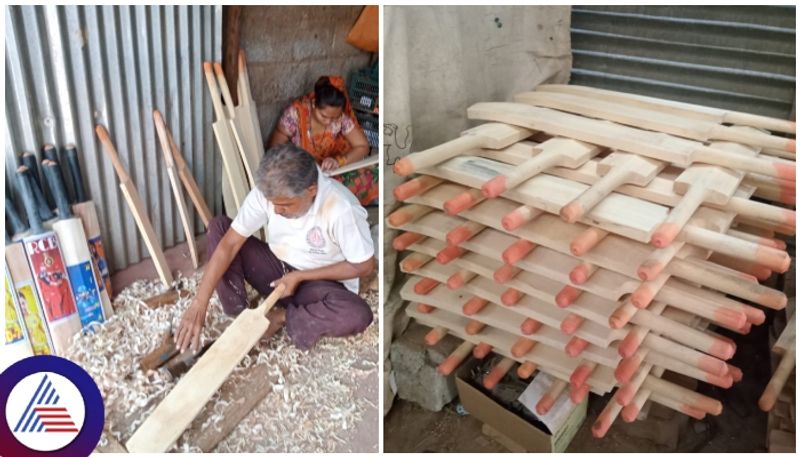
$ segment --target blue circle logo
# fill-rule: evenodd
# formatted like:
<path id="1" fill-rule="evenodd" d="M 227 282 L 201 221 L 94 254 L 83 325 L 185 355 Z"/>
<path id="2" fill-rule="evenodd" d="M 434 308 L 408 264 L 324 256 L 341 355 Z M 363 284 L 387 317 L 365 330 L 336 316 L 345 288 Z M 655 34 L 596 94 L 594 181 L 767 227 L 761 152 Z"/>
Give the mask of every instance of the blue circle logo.
<path id="1" fill-rule="evenodd" d="M 77 457 L 90 456 L 100 439 L 104 422 L 104 409 L 103 400 L 97 385 L 88 373 L 75 363 L 60 357 L 44 355 L 25 358 L 12 365 L 0 374 L 0 409 L 4 414 L 4 420 L 0 420 L 0 454 L 18 457 L 37 456 L 62 456 Z"/>

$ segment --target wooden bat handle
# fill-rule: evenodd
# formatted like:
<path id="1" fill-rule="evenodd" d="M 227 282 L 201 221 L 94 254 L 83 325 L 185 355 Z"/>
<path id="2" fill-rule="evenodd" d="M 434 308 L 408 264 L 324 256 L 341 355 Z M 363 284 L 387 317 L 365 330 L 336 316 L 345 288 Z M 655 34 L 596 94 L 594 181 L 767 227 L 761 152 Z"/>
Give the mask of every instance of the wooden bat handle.
<path id="1" fill-rule="evenodd" d="M 475 346 L 474 344 L 464 340 L 437 368 L 438 372 L 446 376 L 452 373 L 471 352 Z"/>
<path id="2" fill-rule="evenodd" d="M 753 129 L 735 128 L 720 125 L 716 125 L 712 130 L 711 137 L 717 139 L 745 144 L 765 148 L 779 149 L 787 152 L 796 153 L 796 145 L 795 140 L 770 135 Z"/>
<path id="3" fill-rule="evenodd" d="M 796 226 L 796 212 L 793 210 L 759 202 L 740 197 L 734 196 L 729 201 L 724 207 L 724 209 L 746 217 L 763 220 L 776 225 L 786 224 L 793 228 Z"/>
<path id="4" fill-rule="evenodd" d="M 702 420 L 706 417 L 706 413 L 685 403 L 673 399 L 667 396 L 665 396 L 659 393 L 651 392 L 648 397 L 654 402 L 697 420 Z"/>
<path id="5" fill-rule="evenodd" d="M 166 128 L 164 120 L 161 114 L 158 110 L 153 110 L 153 119 L 162 149 L 167 168 L 174 169 L 176 166 L 171 149 L 171 145 L 166 133 Z"/>
<path id="6" fill-rule="evenodd" d="M 627 166 L 617 166 L 613 168 L 581 194 L 566 205 L 560 209 L 560 215 L 563 220 L 569 223 L 574 223 L 593 208 L 617 188 L 628 181 L 630 175 L 630 171 Z"/>
<path id="7" fill-rule="evenodd" d="M 694 158 L 696 161 L 730 168 L 743 171 L 753 172 L 790 181 L 794 181 L 796 177 L 796 164 L 776 163 L 766 159 L 754 157 L 748 157 L 736 154 L 732 154 L 726 151 L 706 146 L 701 146 L 695 150 Z"/>
<path id="8" fill-rule="evenodd" d="M 719 376 L 710 374 L 696 367 L 690 365 L 674 358 L 650 351 L 645 358 L 647 361 L 673 372 L 685 375 L 691 378 L 707 382 L 718 387 L 727 388 L 731 387 L 733 382 L 731 376 Z"/>
<path id="9" fill-rule="evenodd" d="M 128 182 L 130 182 L 130 177 L 127 172 L 120 159 L 117 151 L 105 127 L 101 124 L 97 124 L 95 130 L 106 154 L 110 159 L 120 180 L 121 184 Z"/>
<path id="10" fill-rule="evenodd" d="M 28 168 L 30 175 L 36 184 L 36 185 L 41 187 L 41 183 L 40 178 L 38 175 L 38 161 L 37 157 L 35 153 L 30 151 L 22 153 L 21 158 L 22 164 Z"/>
<path id="11" fill-rule="evenodd" d="M 536 412 L 540 415 L 547 414 L 554 405 L 558 398 L 568 385 L 566 381 L 559 379 L 555 379 L 553 383 L 536 405 Z"/>
<path id="12" fill-rule="evenodd" d="M 276 304 L 278 300 L 282 298 L 283 293 L 285 289 L 285 284 L 279 284 L 260 304 L 257 309 L 260 314 L 264 315 Z"/>
<path id="13" fill-rule="evenodd" d="M 676 308 L 684 310 L 728 328 L 737 329 L 743 327 L 747 322 L 747 315 L 741 310 L 735 309 L 726 303 L 716 299 L 712 299 L 707 296 L 699 296 L 699 292 L 694 296 L 687 296 L 684 289 L 671 286 L 662 288 L 657 295 L 657 298 Z"/>
<path id="14" fill-rule="evenodd" d="M 637 275 L 644 281 L 654 280 L 661 273 L 677 254 L 678 251 L 683 247 L 684 243 L 680 242 L 674 242 L 664 248 L 653 250 L 637 269 Z"/>
<path id="15" fill-rule="evenodd" d="M 667 396 L 672 399 L 680 401 L 684 403 L 693 405 L 699 409 L 713 415 L 719 415 L 722 411 L 722 405 L 719 401 L 677 385 L 663 380 L 654 376 L 649 375 L 643 384 L 643 386 L 654 392 L 658 392 Z"/>
<path id="16" fill-rule="evenodd" d="M 632 378 L 626 383 L 620 387 L 617 393 L 612 400 L 622 406 L 627 406 L 632 401 L 647 377 L 650 373 L 653 367 L 653 363 L 649 362 L 642 365 Z"/>
<path id="17" fill-rule="evenodd" d="M 55 162 L 59 162 L 56 147 L 51 144 L 45 144 L 42 148 L 42 154 L 45 159 L 50 160 Z"/>
<path id="18" fill-rule="evenodd" d="M 36 154 L 32 152 L 25 152 L 22 156 L 22 161 L 28 170 L 28 175 L 32 181 L 31 182 L 31 189 L 33 193 L 34 201 L 36 205 L 40 220 L 45 221 L 49 220 L 54 217 L 54 215 L 44 195 L 43 190 L 42 182 L 39 175 L 39 171 Z"/>
<path id="19" fill-rule="evenodd" d="M 488 198 L 496 198 L 508 189 L 513 189 L 525 181 L 558 164 L 560 159 L 560 154 L 552 151 L 546 151 L 524 162 L 520 165 L 516 167 L 507 175 L 499 175 L 492 178 L 484 183 L 481 188 L 483 195 Z"/>
<path id="20" fill-rule="evenodd" d="M 49 160 L 42 161 L 43 170 L 52 195 L 53 195 L 57 205 L 59 214 L 59 219 L 63 220 L 71 218 L 72 215 L 69 203 L 66 197 L 65 192 L 58 169 L 58 165 L 56 162 Z"/>
<path id="21" fill-rule="evenodd" d="M 451 158 L 462 154 L 472 149 L 482 147 L 484 143 L 484 138 L 479 135 L 465 135 L 455 139 L 423 151 L 416 152 L 402 158 L 395 163 L 393 168 L 395 173 L 401 176 L 407 176 L 417 171 L 417 170 L 434 166 Z"/>
<path id="22" fill-rule="evenodd" d="M 731 358 L 735 351 L 734 347 L 717 339 L 712 336 L 663 316 L 658 315 L 648 310 L 640 310 L 632 317 L 631 322 L 639 325 L 657 329 L 662 333 L 670 335 L 670 338 L 680 343 L 726 360 Z"/>
<path id="23" fill-rule="evenodd" d="M 400 227 L 410 222 L 412 222 L 433 211 L 432 207 L 415 204 L 409 204 L 403 206 L 389 215 L 387 219 L 388 223 L 393 227 Z"/>
<path id="24" fill-rule="evenodd" d="M 210 95 L 211 101 L 213 106 L 217 121 L 225 121 L 226 117 L 226 112 L 221 100 L 218 84 L 214 74 L 213 65 L 209 62 L 203 62 L 203 69 Z"/>
<path id="25" fill-rule="evenodd" d="M 247 71 L 246 58 L 244 50 L 240 48 L 238 56 L 238 72 L 240 83 L 244 86 L 240 88 L 239 97 L 239 103 L 248 103 L 252 98 L 250 91 L 250 84 L 249 75 Z"/>
<path id="26" fill-rule="evenodd" d="M 782 273 L 788 270 L 791 263 L 791 257 L 784 251 L 743 240 L 703 228 L 689 225 L 685 227 L 680 236 L 681 241 L 739 259 L 750 261 L 768 267 L 774 271 Z"/>
<path id="27" fill-rule="evenodd" d="M 74 186 L 75 190 L 77 203 L 81 203 L 89 200 L 85 189 L 85 185 L 82 176 L 77 150 L 74 144 L 69 144 L 65 146 L 67 163 Z"/>
<path id="28" fill-rule="evenodd" d="M 659 248 L 664 248 L 673 242 L 686 224 L 703 202 L 706 196 L 706 189 L 702 186 L 697 184 L 693 184 L 681 200 L 669 213 L 667 217 L 654 232 L 649 243 Z"/>
<path id="29" fill-rule="evenodd" d="M 732 270 L 724 270 L 720 268 L 710 269 L 695 259 L 675 259 L 668 267 L 669 274 L 689 280 L 710 288 L 751 301 L 773 309 L 783 309 L 787 303 L 787 297 L 780 291 L 752 282 L 743 279 L 741 274 Z"/>
<path id="30" fill-rule="evenodd" d="M 725 112 L 724 119 L 727 123 L 744 125 L 768 130 L 778 132 L 796 134 L 796 123 L 792 121 L 751 114 L 739 112 Z"/>
<path id="31" fill-rule="evenodd" d="M 17 172 L 18 186 L 28 218 L 32 234 L 40 234 L 44 232 L 44 228 L 34 201 L 31 181 L 32 179 L 29 175 L 29 169 L 25 166 L 19 166 Z"/>
<path id="32" fill-rule="evenodd" d="M 229 87 L 224 72 L 220 63 L 214 61 L 213 67 L 216 78 L 219 85 L 228 116 L 232 118 L 234 115 L 234 104 Z"/>
<path id="33" fill-rule="evenodd" d="M 661 354 L 667 354 L 676 359 L 681 360 L 708 373 L 720 376 L 725 376 L 728 372 L 728 366 L 724 361 L 670 340 L 650 333 L 644 340 L 643 345 Z"/>
<path id="34" fill-rule="evenodd" d="M 790 348 L 784 354 L 779 364 L 758 402 L 759 407 L 764 411 L 769 411 L 773 408 L 791 373 L 795 367 L 796 361 L 796 353 L 795 344 L 793 341 Z"/>

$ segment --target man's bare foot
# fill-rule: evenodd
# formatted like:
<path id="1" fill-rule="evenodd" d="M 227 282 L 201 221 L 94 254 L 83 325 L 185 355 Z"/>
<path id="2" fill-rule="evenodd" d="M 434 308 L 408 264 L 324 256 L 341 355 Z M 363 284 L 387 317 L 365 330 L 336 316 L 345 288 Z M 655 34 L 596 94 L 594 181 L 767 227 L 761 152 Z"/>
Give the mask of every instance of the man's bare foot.
<path id="1" fill-rule="evenodd" d="M 267 314 L 266 316 L 270 323 L 267 330 L 263 336 L 261 340 L 268 340 L 272 338 L 283 326 L 285 322 L 286 318 L 286 309 L 282 307 L 273 307 Z"/>

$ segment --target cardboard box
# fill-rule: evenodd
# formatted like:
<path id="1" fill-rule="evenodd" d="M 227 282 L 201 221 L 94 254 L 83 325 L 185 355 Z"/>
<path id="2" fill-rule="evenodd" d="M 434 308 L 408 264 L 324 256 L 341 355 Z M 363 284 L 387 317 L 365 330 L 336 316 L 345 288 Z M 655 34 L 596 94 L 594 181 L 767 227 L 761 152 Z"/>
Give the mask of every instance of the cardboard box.
<path id="1" fill-rule="evenodd" d="M 456 384 L 460 399 L 464 407 L 469 413 L 523 448 L 528 452 L 564 452 L 585 420 L 587 409 L 588 399 L 584 401 L 574 409 L 560 429 L 551 434 L 546 429 L 542 423 L 533 423 L 511 411 L 495 401 L 480 388 L 472 384 L 468 374 L 478 362 L 474 360 L 468 363 L 463 364 L 456 373 Z"/>

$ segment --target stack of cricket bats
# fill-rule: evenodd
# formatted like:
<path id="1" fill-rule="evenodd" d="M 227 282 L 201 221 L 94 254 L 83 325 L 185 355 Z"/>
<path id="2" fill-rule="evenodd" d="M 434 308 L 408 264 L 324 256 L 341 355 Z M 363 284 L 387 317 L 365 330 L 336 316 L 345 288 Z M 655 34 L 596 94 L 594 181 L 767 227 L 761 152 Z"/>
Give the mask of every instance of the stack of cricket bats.
<path id="1" fill-rule="evenodd" d="M 95 206 L 86 194 L 77 149 L 72 145 L 66 145 L 59 154 L 53 145 L 45 145 L 41 153 L 42 160 L 40 164 L 32 151 L 22 155 L 16 174 L 15 186 L 24 205 L 25 218 L 16 208 L 12 199 L 6 196 L 6 217 L 9 223 L 6 228 L 6 312 L 7 320 L 6 331 L 7 359 L 1 362 L 3 367 L 25 356 L 35 354 L 62 354 L 69 345 L 71 337 L 82 329 L 91 330 L 92 326 L 103 322 L 112 315 L 110 277 Z M 61 165 L 65 161 L 75 190 L 73 196 L 68 195 Z M 54 212 L 45 196 L 42 184 L 46 184 L 56 208 Z"/>
<path id="2" fill-rule="evenodd" d="M 468 118 L 487 122 L 444 144 L 404 157 L 393 168 L 400 176 L 418 175 L 395 189 L 395 197 L 406 204 L 389 216 L 387 225 L 400 231 L 392 247 L 410 253 L 399 264 L 410 277 L 399 293 L 410 302 L 406 313 L 432 328 L 425 341 L 433 345 L 449 332 L 465 342 L 438 367 L 448 375 L 469 355 L 481 358 L 493 351 L 504 358 L 484 380 L 485 387 L 492 389 L 516 363 L 519 376 L 530 378 L 538 369 L 556 378 L 535 409 L 545 415 L 561 395 L 578 404 L 590 393 L 615 393 L 593 426 L 594 436 L 603 437 L 618 416 L 633 422 L 648 402 L 655 402 L 696 418 L 722 413 L 722 402 L 662 379 L 665 372 L 673 372 L 726 389 L 743 378 L 741 369 L 729 363 L 737 348 L 720 330 L 744 334 L 765 321 L 764 309 L 783 310 L 788 300 L 783 293 L 758 283 L 773 274 L 785 272 L 791 264 L 782 235 L 795 235 L 795 126 L 793 122 L 581 86 L 547 85 L 515 97 L 515 103 L 479 103 L 468 108 Z"/>

